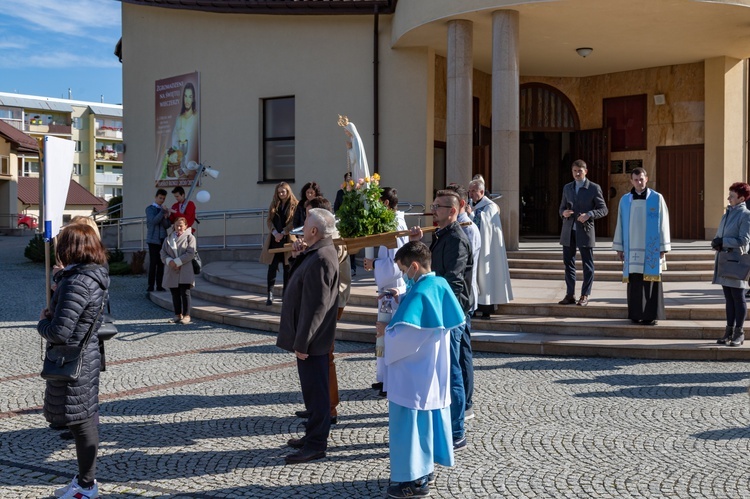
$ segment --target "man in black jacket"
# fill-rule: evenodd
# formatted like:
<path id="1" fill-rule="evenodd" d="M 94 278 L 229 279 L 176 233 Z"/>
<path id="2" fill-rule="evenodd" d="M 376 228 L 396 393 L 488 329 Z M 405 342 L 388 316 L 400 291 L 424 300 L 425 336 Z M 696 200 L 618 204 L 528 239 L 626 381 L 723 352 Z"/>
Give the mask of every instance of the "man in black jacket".
<path id="1" fill-rule="evenodd" d="M 294 250 L 301 252 L 293 264 L 283 300 L 277 346 L 285 350 L 295 353 L 304 403 L 310 413 L 304 437 L 290 439 L 287 445 L 300 450 L 285 457 L 286 463 L 301 463 L 325 457 L 328 436 L 330 431 L 329 354 L 334 341 L 338 308 L 339 265 L 338 256 L 332 238 L 335 227 L 335 217 L 327 210 L 319 208 L 310 210 L 304 225 L 304 240 L 295 242 Z"/>
<path id="2" fill-rule="evenodd" d="M 572 163 L 572 173 L 574 181 L 564 185 L 559 213 L 563 220 L 560 242 L 563 247 L 563 257 L 565 268 L 566 297 L 558 303 L 564 305 L 576 304 L 580 306 L 586 306 L 591 293 L 594 277 L 593 249 L 595 245 L 595 235 L 594 220 L 605 217 L 608 213 L 608 209 L 599 185 L 590 181 L 586 178 L 587 166 L 585 162 L 579 159 Z M 575 296 L 576 268 L 575 258 L 577 249 L 580 253 L 583 264 L 583 273 L 584 277 L 580 299 L 576 302 Z"/>
<path id="3" fill-rule="evenodd" d="M 451 416 L 454 447 L 455 451 L 462 449 L 466 446 L 464 423 L 466 396 L 465 386 L 473 385 L 473 356 L 471 348 L 470 327 L 470 317 L 473 300 L 471 284 L 473 263 L 472 249 L 469 241 L 457 221 L 460 207 L 460 199 L 454 190 L 439 190 L 431 207 L 434 221 L 439 226 L 434 235 L 430 250 L 432 254 L 432 271 L 445 278 L 459 302 L 466 316 L 466 323 L 451 331 L 451 359 L 450 374 L 451 396 Z M 410 240 L 415 241 L 421 240 L 423 233 L 420 227 L 411 228 Z"/>

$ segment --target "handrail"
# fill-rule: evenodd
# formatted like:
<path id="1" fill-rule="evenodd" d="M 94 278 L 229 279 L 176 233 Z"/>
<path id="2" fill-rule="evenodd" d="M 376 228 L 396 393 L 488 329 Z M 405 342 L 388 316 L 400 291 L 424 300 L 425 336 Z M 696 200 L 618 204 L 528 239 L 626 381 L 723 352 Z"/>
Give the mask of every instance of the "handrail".
<path id="1" fill-rule="evenodd" d="M 197 224 L 220 221 L 223 226 L 218 235 L 210 237 L 216 242 L 201 242 L 199 247 L 218 249 L 241 248 L 260 248 L 267 234 L 267 226 L 264 222 L 268 215 L 268 208 L 255 208 L 257 209 L 234 210 L 213 210 L 196 212 Z M 97 221 L 107 246 L 126 251 L 144 250 L 146 246 L 146 216 L 107 219 Z M 252 220 L 259 221 L 259 231 L 228 231 L 233 221 L 238 222 L 242 220 Z M 425 209 L 425 205 L 421 203 L 399 202 L 399 208 L 407 213 L 415 211 L 414 215 L 421 215 Z M 123 239 L 123 231 L 136 227 L 139 235 L 138 239 L 130 239 L 126 245 Z M 238 238 L 244 237 L 249 240 L 228 242 L 228 236 Z M 196 231 L 200 230 L 200 225 L 196 225 Z M 112 233 L 116 233 L 116 239 Z"/>

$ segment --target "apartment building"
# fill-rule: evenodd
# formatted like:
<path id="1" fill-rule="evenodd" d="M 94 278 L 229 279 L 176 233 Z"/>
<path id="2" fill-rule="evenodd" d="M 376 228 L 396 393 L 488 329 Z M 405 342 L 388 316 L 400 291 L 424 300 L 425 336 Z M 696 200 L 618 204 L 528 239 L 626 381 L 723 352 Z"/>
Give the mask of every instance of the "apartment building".
<path id="1" fill-rule="evenodd" d="M 54 136 L 75 141 L 76 146 L 72 179 L 94 195 L 108 200 L 115 196 L 122 195 L 124 151 L 123 134 L 123 106 L 119 105 L 0 92 L 0 119 L 28 135 L 35 138 Z M 38 177 L 40 170 L 40 157 L 36 152 L 20 151 L 16 158 L 16 165 L 10 165 L 10 169 L 20 177 Z"/>

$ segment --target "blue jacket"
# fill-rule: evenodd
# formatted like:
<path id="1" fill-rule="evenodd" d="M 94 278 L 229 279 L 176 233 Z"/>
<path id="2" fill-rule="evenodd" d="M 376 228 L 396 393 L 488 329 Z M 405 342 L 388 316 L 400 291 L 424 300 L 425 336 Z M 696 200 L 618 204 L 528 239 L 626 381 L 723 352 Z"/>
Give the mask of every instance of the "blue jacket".
<path id="1" fill-rule="evenodd" d="M 167 228 L 169 228 L 171 224 L 168 218 L 163 210 L 152 203 L 146 209 L 146 215 L 147 231 L 146 242 L 150 244 L 158 244 L 161 246 L 167 235 Z"/>

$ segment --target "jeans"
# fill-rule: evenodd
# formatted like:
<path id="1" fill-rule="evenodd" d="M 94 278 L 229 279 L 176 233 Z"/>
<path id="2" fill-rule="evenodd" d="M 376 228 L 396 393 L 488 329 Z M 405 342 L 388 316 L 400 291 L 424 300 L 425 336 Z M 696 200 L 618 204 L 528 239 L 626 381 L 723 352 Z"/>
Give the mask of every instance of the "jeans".
<path id="1" fill-rule="evenodd" d="M 474 384 L 473 361 L 473 355 L 471 343 L 471 323 L 470 314 L 467 314 L 465 327 L 461 338 L 459 362 L 461 369 L 465 395 L 465 410 L 470 410 L 473 406 L 473 392 Z"/>
<path id="2" fill-rule="evenodd" d="M 148 289 L 152 291 L 155 287 L 162 288 L 163 284 L 162 284 L 165 266 L 161 259 L 160 252 L 163 244 L 158 244 L 148 243 L 149 255 L 148 280 Z"/>
<path id="3" fill-rule="evenodd" d="M 465 325 L 462 325 L 450 330 L 450 387 L 451 401 L 450 410 L 451 416 L 452 436 L 454 441 L 464 437 L 464 420 L 466 401 L 462 370 L 460 361 L 461 355 L 461 347 L 462 339 L 464 335 Z"/>

